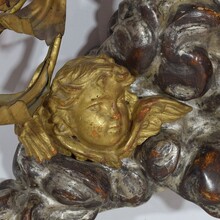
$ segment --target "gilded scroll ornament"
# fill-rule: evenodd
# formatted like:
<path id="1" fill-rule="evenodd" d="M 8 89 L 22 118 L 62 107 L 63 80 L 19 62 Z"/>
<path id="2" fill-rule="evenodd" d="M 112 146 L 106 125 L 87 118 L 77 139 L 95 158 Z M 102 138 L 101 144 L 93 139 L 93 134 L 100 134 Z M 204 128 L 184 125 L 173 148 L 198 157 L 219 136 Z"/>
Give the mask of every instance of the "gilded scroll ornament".
<path id="1" fill-rule="evenodd" d="M 32 113 L 36 107 L 36 98 L 47 92 L 50 86 L 50 83 L 58 55 L 63 33 L 64 35 L 65 15 L 65 1 L 46 1 L 45 4 L 44 10 L 41 11 L 42 3 L 37 0 L 30 3 L 30 4 L 23 8 L 22 7 L 25 1 L 16 1 L 16 5 L 11 2 L 3 2 L 2 6 L 5 6 L 1 10 L 5 7 L 9 7 L 11 11 L 7 11 L 0 15 L 0 23 L 2 27 L 2 30 L 9 29 L 16 32 L 32 35 L 46 41 L 46 42 L 50 44 L 47 55 L 42 63 L 38 67 L 33 75 L 33 77 L 29 84 L 28 88 L 26 90 L 16 94 L 5 94 L 0 95 L 0 124 L 12 124 L 23 123 L 31 118 Z M 60 16 L 56 16 L 58 11 L 60 12 Z M 15 107 L 20 105 L 20 108 Z M 40 32 L 44 33 L 42 36 Z M 20 109 L 18 113 L 18 109 Z"/>

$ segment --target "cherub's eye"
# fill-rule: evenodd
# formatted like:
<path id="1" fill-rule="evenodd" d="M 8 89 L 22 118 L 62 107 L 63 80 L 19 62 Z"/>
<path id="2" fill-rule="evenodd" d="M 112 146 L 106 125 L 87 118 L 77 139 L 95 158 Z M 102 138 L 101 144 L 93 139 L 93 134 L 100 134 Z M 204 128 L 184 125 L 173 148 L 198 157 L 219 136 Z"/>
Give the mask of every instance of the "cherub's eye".
<path id="1" fill-rule="evenodd" d="M 117 101 L 118 104 L 125 104 L 126 101 L 125 100 L 124 94 L 123 96 L 119 97 Z"/>
<path id="2" fill-rule="evenodd" d="M 90 111 L 94 111 L 97 112 L 101 110 L 101 104 L 103 103 L 98 103 L 94 104 L 88 107 L 88 108 Z"/>

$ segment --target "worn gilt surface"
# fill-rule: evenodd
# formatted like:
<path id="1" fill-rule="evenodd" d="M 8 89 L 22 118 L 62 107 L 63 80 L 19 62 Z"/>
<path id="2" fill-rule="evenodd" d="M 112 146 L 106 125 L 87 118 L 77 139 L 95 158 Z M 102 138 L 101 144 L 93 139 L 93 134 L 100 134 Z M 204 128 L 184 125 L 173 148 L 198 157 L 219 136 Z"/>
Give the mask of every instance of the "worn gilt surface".
<path id="1" fill-rule="evenodd" d="M 51 0 L 46 1 L 34 0 L 23 7 L 26 1 L 12 0 L 1 0 L 0 5 L 0 30 L 9 29 L 19 33 L 28 34 L 45 41 L 48 46 L 48 54 L 35 72 L 28 88 L 20 93 L 0 96 L 0 124 L 15 124 L 15 130 L 21 143 L 15 153 L 13 168 L 16 180 L 7 180 L 0 184 L 0 219 L 76 219 L 93 220 L 100 211 L 125 206 L 136 206 L 149 200 L 152 194 L 162 187 L 169 188 L 183 197 L 197 204 L 212 216 L 220 218 L 220 142 L 219 138 L 220 128 L 220 74 L 219 70 L 220 16 L 220 2 L 215 0 L 185 1 L 123 0 L 109 22 L 109 35 L 105 42 L 86 56 L 74 59 L 66 63 L 58 72 L 52 84 L 51 79 L 56 62 L 65 25 L 65 1 Z"/>

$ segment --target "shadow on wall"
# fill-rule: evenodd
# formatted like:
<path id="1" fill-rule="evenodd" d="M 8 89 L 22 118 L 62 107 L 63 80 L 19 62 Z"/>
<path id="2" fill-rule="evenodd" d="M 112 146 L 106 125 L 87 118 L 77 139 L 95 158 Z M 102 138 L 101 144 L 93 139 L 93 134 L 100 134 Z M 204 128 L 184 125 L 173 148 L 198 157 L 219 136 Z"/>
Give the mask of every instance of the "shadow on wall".
<path id="1" fill-rule="evenodd" d="M 33 51 L 35 43 L 35 39 L 33 37 L 29 37 L 11 44 L 3 45 L 5 44 L 1 45 L 1 50 L 7 50 L 16 45 L 16 44 L 20 44 L 22 42 L 23 49 L 21 54 L 19 56 L 14 57 L 15 62 L 16 60 L 17 65 L 12 69 L 8 75 L 6 82 L 3 88 L 5 91 L 14 92 L 17 86 L 18 85 L 19 85 L 24 88 L 25 88 L 26 84 L 27 86 L 28 80 L 25 80 L 24 82 L 24 77 L 22 77 L 22 75 L 28 67 L 31 57 L 31 56 L 34 51 Z"/>
<path id="2" fill-rule="evenodd" d="M 6 66 L 11 64 L 9 63 L 16 64 L 10 70 L 3 73 L 2 79 L 4 79 L 4 84 L 1 89 L 4 93 L 8 93 L 13 94 L 18 88 L 22 88 L 23 91 L 27 85 L 30 80 L 25 76 L 24 78 L 24 72 L 31 68 L 29 67 L 30 63 L 30 59 L 31 59 L 35 44 L 35 40 L 33 37 L 17 38 L 13 39 L 12 43 L 6 43 L 8 37 L 7 32 L 10 31 L 6 31 L 2 34 L 1 39 L 0 49 L 4 54 L 4 51 L 9 51 L 10 55 L 7 54 L 4 60 Z M 10 125 L 6 126 L 0 126 L 0 137 L 1 167 L 0 171 L 1 175 L 0 178 L 13 178 L 12 166 L 13 156 L 19 141 L 18 141 L 17 137 L 14 133 L 14 125 Z M 18 49 L 22 52 L 19 55 L 15 52 L 14 54 L 13 51 Z M 16 46 L 22 46 L 22 50 Z"/>
<path id="3" fill-rule="evenodd" d="M 117 219 L 120 215 L 120 219 L 135 220 L 147 220 L 150 218 L 147 216 L 153 216 L 153 215 L 157 216 L 159 211 L 161 214 L 161 218 L 166 218 L 166 214 L 167 212 L 171 213 L 177 211 L 181 211 L 186 201 L 182 198 L 173 192 L 169 190 L 165 190 L 165 191 L 158 193 L 157 194 L 152 196 L 152 197 L 149 201 L 142 205 L 137 207 L 128 207 L 117 209 L 116 209 L 101 213 L 98 215 L 96 220 L 103 220 L 101 219 L 108 220 Z"/>
<path id="4" fill-rule="evenodd" d="M 13 131 L 14 130 L 14 126 L 13 125 L 10 125 L 6 126 L 0 126 L 0 153 L 1 151 L 0 157 L 1 155 L 0 162 L 1 162 L 0 165 L 0 178 L 3 179 L 13 178 L 12 165 L 14 154 L 16 150 L 18 144 L 18 140 L 16 136 Z"/>
<path id="5" fill-rule="evenodd" d="M 114 6 L 115 0 L 93 0 L 98 6 L 98 8 L 94 16 L 95 16 L 96 22 L 96 26 L 90 33 L 87 39 L 87 43 L 82 47 L 78 54 L 78 56 L 84 55 L 86 54 L 92 49 L 101 45 L 103 41 L 107 38 L 107 31 L 108 23 L 110 18 L 114 12 Z M 97 44 L 98 41 L 98 46 Z"/>

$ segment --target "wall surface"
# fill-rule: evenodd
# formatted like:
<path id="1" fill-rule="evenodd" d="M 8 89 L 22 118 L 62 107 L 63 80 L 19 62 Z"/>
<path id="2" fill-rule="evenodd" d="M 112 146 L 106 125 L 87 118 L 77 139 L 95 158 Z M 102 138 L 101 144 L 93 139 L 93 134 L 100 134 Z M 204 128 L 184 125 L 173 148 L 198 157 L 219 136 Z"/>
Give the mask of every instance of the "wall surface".
<path id="1" fill-rule="evenodd" d="M 108 20 L 111 15 L 117 7 L 121 0 L 67 0 L 68 5 L 66 32 L 63 41 L 61 51 L 56 69 L 58 69 L 68 60 L 85 53 L 90 49 L 101 43 L 105 39 Z M 1 93 L 12 93 L 24 89 L 38 64 L 42 62 L 47 51 L 44 43 L 29 37 L 16 34 L 6 30 L 1 37 L 0 42 L 0 64 L 1 70 L 0 87 Z M 96 220 L 110 220 L 115 219 L 138 220 L 180 220 L 190 218 L 205 220 L 214 219 L 205 213 L 202 209 L 191 203 L 184 200 L 170 191 L 155 194 L 149 202 L 139 207 L 133 208 L 125 208 L 109 211 L 99 214 Z M 13 132 L 13 126 L 0 127 L 0 178 L 3 179 L 13 178 L 11 167 L 14 152 L 18 143 L 17 139 Z"/>

